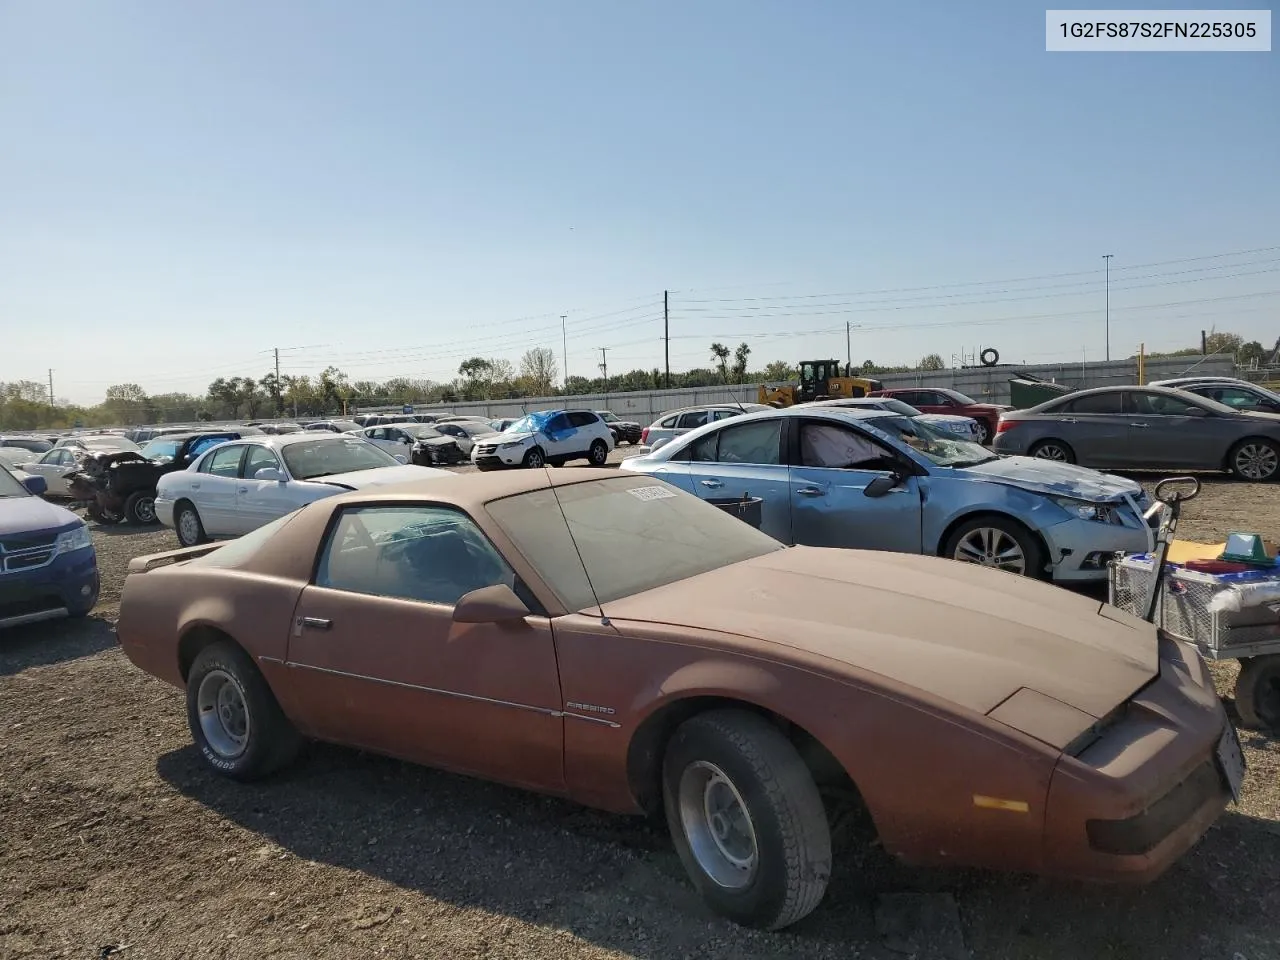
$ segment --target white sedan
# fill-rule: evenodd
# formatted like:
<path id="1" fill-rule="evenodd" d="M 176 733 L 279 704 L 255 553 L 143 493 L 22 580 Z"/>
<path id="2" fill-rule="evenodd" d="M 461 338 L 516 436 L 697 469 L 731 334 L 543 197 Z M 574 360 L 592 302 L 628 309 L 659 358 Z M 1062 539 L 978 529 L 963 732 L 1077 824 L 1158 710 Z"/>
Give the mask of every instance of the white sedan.
<path id="1" fill-rule="evenodd" d="M 84 453 L 82 448 L 66 446 L 58 446 L 34 459 L 22 464 L 21 468 L 30 475 L 38 475 L 44 478 L 46 482 L 45 497 L 65 498 L 70 496 L 66 476 L 80 468 L 76 452 Z"/>
<path id="2" fill-rule="evenodd" d="M 449 471 L 405 464 L 403 458 L 393 457 L 359 437 L 312 432 L 257 436 L 213 446 L 184 470 L 168 473 L 159 480 L 154 508 L 161 523 L 176 530 L 180 544 L 186 548 L 214 539 L 240 536 L 316 500 L 357 489 L 412 481 L 432 476 L 452 477 Z"/>

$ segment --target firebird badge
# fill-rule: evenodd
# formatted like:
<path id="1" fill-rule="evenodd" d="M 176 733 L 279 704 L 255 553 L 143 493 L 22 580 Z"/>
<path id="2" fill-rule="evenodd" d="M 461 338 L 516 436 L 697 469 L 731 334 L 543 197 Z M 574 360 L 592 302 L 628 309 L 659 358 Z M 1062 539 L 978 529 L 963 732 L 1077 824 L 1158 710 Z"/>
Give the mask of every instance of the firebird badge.
<path id="1" fill-rule="evenodd" d="M 595 705 L 578 702 L 568 701 L 566 704 L 566 708 L 580 711 L 610 715 L 614 715 L 616 711 L 613 708 L 609 707 Z"/>

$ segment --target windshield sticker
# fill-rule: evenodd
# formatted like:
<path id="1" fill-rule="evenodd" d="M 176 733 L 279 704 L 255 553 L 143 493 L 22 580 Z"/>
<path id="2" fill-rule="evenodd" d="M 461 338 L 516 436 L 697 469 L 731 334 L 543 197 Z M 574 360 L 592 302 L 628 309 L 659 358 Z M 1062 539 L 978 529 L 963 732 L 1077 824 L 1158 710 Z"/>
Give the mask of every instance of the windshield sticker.
<path id="1" fill-rule="evenodd" d="M 627 490 L 629 494 L 641 501 L 652 501 L 671 498 L 675 498 L 676 494 L 671 490 L 662 486 L 653 485 L 631 488 Z"/>

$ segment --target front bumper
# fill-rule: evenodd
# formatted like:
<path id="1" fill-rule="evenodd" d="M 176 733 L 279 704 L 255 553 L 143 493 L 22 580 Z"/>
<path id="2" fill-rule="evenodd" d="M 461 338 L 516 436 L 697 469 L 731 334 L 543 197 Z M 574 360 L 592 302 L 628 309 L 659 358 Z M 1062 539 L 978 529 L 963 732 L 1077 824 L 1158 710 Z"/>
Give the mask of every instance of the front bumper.
<path id="1" fill-rule="evenodd" d="M 38 621 L 86 614 L 94 607 L 99 594 L 100 584 L 95 550 L 88 548 L 56 556 L 48 565 L 31 570 L 0 574 L 0 629 Z"/>
<path id="2" fill-rule="evenodd" d="M 1073 757 L 1060 758 L 1050 785 L 1045 835 L 1048 872 L 1077 879 L 1142 883 L 1155 879 L 1199 840 L 1231 801 L 1229 784 L 1217 748 L 1230 722 L 1202 660 L 1192 647 L 1162 637 L 1159 677 L 1131 698 L 1092 743 Z"/>
<path id="3" fill-rule="evenodd" d="M 455 443 L 447 445 L 434 445 L 426 447 L 416 447 L 412 449 L 411 462 L 416 465 L 425 466 L 454 465 L 468 462 L 468 458 Z"/>
<path id="4" fill-rule="evenodd" d="M 509 448 L 505 448 L 499 445 L 478 444 L 472 449 L 471 462 L 478 467 L 509 467 L 522 465 L 526 454 L 532 445 L 521 445 Z"/>
<path id="5" fill-rule="evenodd" d="M 1150 532 L 1145 523 L 1139 528 L 1074 518 L 1040 529 L 1049 551 L 1050 575 L 1053 582 L 1086 582 L 1107 580 L 1108 564 L 1117 552 L 1129 554 L 1145 552 L 1150 549 Z"/>
<path id="6" fill-rule="evenodd" d="M 162 525 L 170 529 L 174 528 L 174 520 L 175 500 L 157 495 L 154 503 L 154 507 L 157 519 Z"/>

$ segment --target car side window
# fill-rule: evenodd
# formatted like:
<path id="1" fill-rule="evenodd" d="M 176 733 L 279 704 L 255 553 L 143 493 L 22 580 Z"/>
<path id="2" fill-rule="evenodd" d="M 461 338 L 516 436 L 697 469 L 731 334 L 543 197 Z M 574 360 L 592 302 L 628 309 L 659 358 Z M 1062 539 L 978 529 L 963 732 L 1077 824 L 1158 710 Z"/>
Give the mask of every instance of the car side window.
<path id="1" fill-rule="evenodd" d="M 516 575 L 468 515 L 449 507 L 427 505 L 351 507 L 343 510 L 331 530 L 323 548 L 315 580 L 317 586 L 354 593 L 452 606 L 468 592 L 503 583 L 517 590 Z"/>
<path id="2" fill-rule="evenodd" d="M 1123 394 L 1119 392 L 1110 392 L 1079 397 L 1060 408 L 1061 412 L 1076 414 L 1120 414 L 1124 413 Z"/>
<path id="3" fill-rule="evenodd" d="M 678 424 L 678 429 L 693 429 L 705 425 L 708 421 L 708 411 L 704 410 L 682 414 L 679 419 Z"/>
<path id="4" fill-rule="evenodd" d="M 717 410 L 712 413 L 714 421 L 719 421 L 732 418 L 739 415 L 739 411 L 727 410 Z"/>
<path id="5" fill-rule="evenodd" d="M 666 429 L 671 429 L 675 427 L 678 417 L 672 416 L 664 419 L 658 424 L 659 428 Z"/>
<path id="6" fill-rule="evenodd" d="M 244 445 L 230 445 L 212 451 L 201 464 L 200 471 L 206 473 L 217 476 L 235 478 L 239 475 L 239 468 L 244 449 Z"/>
<path id="7" fill-rule="evenodd" d="M 806 421 L 801 425 L 800 442 L 801 466 L 834 469 L 890 470 L 899 459 L 890 449 L 858 431 L 834 423 L 814 421 Z"/>
<path id="8" fill-rule="evenodd" d="M 597 416 L 592 413 L 584 411 L 572 411 L 568 413 L 569 424 L 573 427 L 584 427 L 594 425 L 598 420 Z"/>
<path id="9" fill-rule="evenodd" d="M 1193 392 L 1238 410 L 1272 410 L 1276 407 L 1258 395 L 1240 388 L 1225 387 L 1197 387 Z"/>
<path id="10" fill-rule="evenodd" d="M 1132 399 L 1133 407 L 1137 414 L 1149 416 L 1181 416 L 1196 415 L 1190 411 L 1198 411 L 1202 409 L 1195 404 L 1172 397 L 1158 394 L 1134 391 L 1130 395 Z"/>
<path id="11" fill-rule="evenodd" d="M 281 470 L 281 464 L 275 455 L 269 448 L 256 444 L 248 446 L 241 475 L 245 478 L 250 479 L 254 478 L 258 470 L 265 469 L 272 469 Z"/>
<path id="12" fill-rule="evenodd" d="M 716 453 L 716 462 L 729 464 L 778 465 L 782 463 L 780 446 L 782 422 L 779 418 L 730 426 L 718 431 L 718 443 Z"/>

